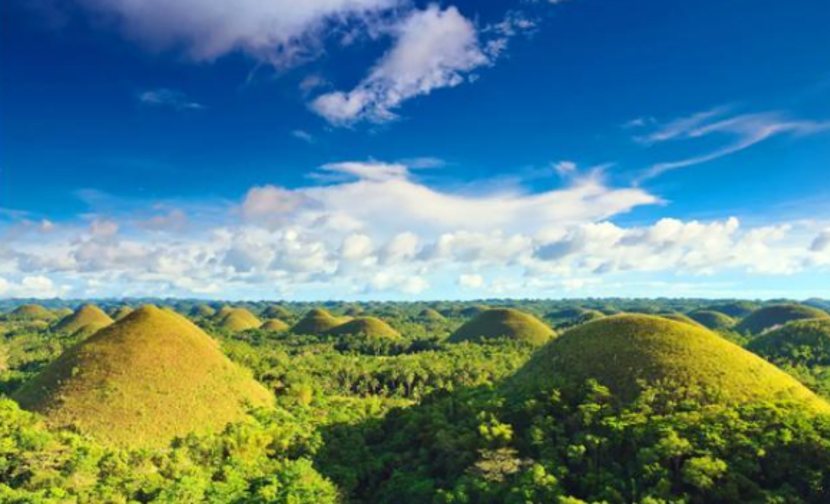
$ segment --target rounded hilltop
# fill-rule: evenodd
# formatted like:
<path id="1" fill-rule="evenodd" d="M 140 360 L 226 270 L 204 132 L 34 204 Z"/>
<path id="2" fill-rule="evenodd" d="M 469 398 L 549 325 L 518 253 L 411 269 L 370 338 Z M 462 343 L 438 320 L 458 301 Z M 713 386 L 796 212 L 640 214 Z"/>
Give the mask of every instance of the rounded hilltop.
<path id="1" fill-rule="evenodd" d="M 722 330 L 731 329 L 736 323 L 735 319 L 723 313 L 712 310 L 699 310 L 690 312 L 688 316 L 695 321 L 711 330 Z"/>
<path id="2" fill-rule="evenodd" d="M 766 331 L 796 320 L 817 319 L 830 319 L 830 315 L 827 312 L 808 306 L 796 304 L 781 304 L 761 308 L 753 312 L 740 322 L 734 329 L 740 333 L 757 335 Z"/>
<path id="3" fill-rule="evenodd" d="M 546 343 L 555 336 L 554 330 L 532 315 L 510 308 L 492 308 L 484 311 L 455 331 L 447 341 L 457 343 L 465 341 L 480 341 L 488 339 L 503 337 L 525 342 L 539 346 Z"/>
<path id="4" fill-rule="evenodd" d="M 524 367 L 508 380 L 506 387 L 532 393 L 550 387 L 579 388 L 588 380 L 594 379 L 608 387 L 624 402 L 632 401 L 641 393 L 643 384 L 699 391 L 712 400 L 731 402 L 742 402 L 756 400 L 792 400 L 805 403 L 819 410 L 830 412 L 830 406 L 789 375 L 763 359 L 705 329 L 655 316 L 627 314 L 613 316 L 583 325 L 567 332 L 538 351 Z"/>
<path id="5" fill-rule="evenodd" d="M 269 305 L 261 314 L 262 317 L 266 319 L 278 319 L 284 321 L 290 320 L 295 315 L 284 307 L 279 305 Z"/>
<path id="6" fill-rule="evenodd" d="M 212 317 L 216 314 L 216 310 L 212 307 L 206 304 L 200 304 L 193 307 L 190 311 L 190 316 L 197 318 L 207 318 Z"/>
<path id="7" fill-rule="evenodd" d="M 56 314 L 37 304 L 25 304 L 16 308 L 9 314 L 9 318 L 14 320 L 37 321 L 45 321 L 47 322 L 55 320 L 57 318 Z"/>
<path id="8" fill-rule="evenodd" d="M 335 327 L 349 321 L 349 317 L 335 317 L 325 309 L 319 308 L 315 308 L 311 310 L 299 321 L 291 328 L 291 332 L 296 334 L 315 335 L 321 335 L 326 333 Z"/>
<path id="9" fill-rule="evenodd" d="M 55 324 L 54 331 L 72 334 L 84 333 L 91 334 L 98 330 L 108 326 L 114 322 L 112 318 L 95 305 L 89 304 L 85 304 L 79 308 L 71 315 L 65 317 Z"/>
<path id="10" fill-rule="evenodd" d="M 677 312 L 663 312 L 656 315 L 669 320 L 688 324 L 696 327 L 705 328 L 705 326 L 687 315 Z"/>
<path id="11" fill-rule="evenodd" d="M 281 320 L 279 319 L 269 319 L 264 322 L 260 327 L 260 329 L 266 332 L 286 332 L 290 330 L 290 326 Z"/>
<path id="12" fill-rule="evenodd" d="M 260 327 L 262 323 L 258 318 L 245 308 L 233 308 L 227 312 L 219 321 L 217 325 L 219 328 L 233 332 L 239 332 Z"/>
<path id="13" fill-rule="evenodd" d="M 23 408 L 43 414 L 51 426 L 72 427 L 110 444 L 125 446 L 164 446 L 173 438 L 193 432 L 215 431 L 245 415 L 246 405 L 261 406 L 272 404 L 272 398 L 269 392 L 221 353 L 217 343 L 191 322 L 152 306 L 144 306 L 68 350 L 36 377 L 24 385 L 13 397 Z"/>
<path id="14" fill-rule="evenodd" d="M 366 316 L 364 317 L 358 317 L 344 323 L 336 326 L 329 330 L 328 334 L 334 336 L 357 335 L 363 335 L 373 337 L 379 337 L 397 339 L 401 337 L 400 333 L 390 326 L 384 321 L 375 317 Z"/>
<path id="15" fill-rule="evenodd" d="M 436 310 L 432 308 L 425 308 L 419 313 L 417 318 L 422 321 L 427 322 L 441 322 L 446 320 L 442 314 Z"/>
<path id="16" fill-rule="evenodd" d="M 809 367 L 818 366 L 830 366 L 830 319 L 810 319 L 790 322 L 779 328 L 770 331 L 753 340 L 747 345 L 748 349 L 774 362 L 778 362 Z"/>
<path id="17" fill-rule="evenodd" d="M 112 311 L 111 316 L 115 321 L 121 320 L 132 312 L 134 309 L 126 305 L 122 305 Z"/>

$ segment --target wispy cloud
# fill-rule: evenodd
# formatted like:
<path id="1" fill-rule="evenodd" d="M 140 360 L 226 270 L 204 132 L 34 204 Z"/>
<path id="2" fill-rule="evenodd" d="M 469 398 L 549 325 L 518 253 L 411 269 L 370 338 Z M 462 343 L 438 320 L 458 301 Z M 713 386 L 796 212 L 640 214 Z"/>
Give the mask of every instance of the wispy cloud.
<path id="1" fill-rule="evenodd" d="M 296 130 L 291 131 L 291 136 L 297 139 L 312 145 L 316 142 L 316 138 L 311 134 L 304 130 L 298 129 L 294 129 Z"/>
<path id="2" fill-rule="evenodd" d="M 830 130 L 830 121 L 817 121 L 793 118 L 782 112 L 772 112 L 732 114 L 730 107 L 719 107 L 674 120 L 664 124 L 658 125 L 648 132 L 634 137 L 637 142 L 648 146 L 671 141 L 690 140 L 713 136 L 724 137 L 728 142 L 722 147 L 685 158 L 672 161 L 656 163 L 645 170 L 637 181 L 641 182 L 673 170 L 709 162 L 744 150 L 774 137 L 785 135 L 810 135 Z"/>
<path id="3" fill-rule="evenodd" d="M 179 111 L 196 111 L 206 109 L 204 105 L 189 98 L 184 92 L 166 88 L 159 88 L 144 91 L 138 94 L 137 99 L 139 103 L 145 106 L 170 108 Z"/>

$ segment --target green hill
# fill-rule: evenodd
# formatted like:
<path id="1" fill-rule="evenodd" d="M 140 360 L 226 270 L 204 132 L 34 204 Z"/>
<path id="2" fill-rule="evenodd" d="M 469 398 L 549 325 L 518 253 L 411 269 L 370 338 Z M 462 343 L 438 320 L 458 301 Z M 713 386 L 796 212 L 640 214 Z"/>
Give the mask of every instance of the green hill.
<path id="1" fill-rule="evenodd" d="M 215 319 L 220 321 L 234 310 L 234 308 L 230 306 L 226 305 L 223 305 L 219 310 L 215 311 L 215 312 L 213 316 Z"/>
<path id="2" fill-rule="evenodd" d="M 820 366 L 830 366 L 830 319 L 811 319 L 790 322 L 781 327 L 766 333 L 753 340 L 747 345 L 748 349 L 774 362 L 796 366 L 800 365 L 809 367 Z"/>
<path id="3" fill-rule="evenodd" d="M 288 310 L 284 307 L 279 305 L 269 305 L 261 314 L 262 317 L 268 319 L 278 319 L 284 321 L 289 320 L 294 317 L 293 313 Z"/>
<path id="4" fill-rule="evenodd" d="M 164 446 L 173 438 L 193 432 L 208 432 L 220 429 L 229 422 L 242 418 L 245 413 L 244 404 L 269 405 L 273 401 L 270 393 L 223 355 L 215 342 L 197 327 L 182 317 L 175 317 L 153 306 L 145 306 L 65 352 L 39 375 L 22 387 L 13 397 L 23 408 L 43 414 L 51 426 L 76 428 L 109 444 L 137 446 Z"/>
<path id="5" fill-rule="evenodd" d="M 830 406 L 789 375 L 757 356 L 705 329 L 655 316 L 643 315 L 618 315 L 586 324 L 567 332 L 538 351 L 525 366 L 508 381 L 508 386 L 530 391 L 551 386 L 580 387 L 587 379 L 595 379 L 607 386 L 624 401 L 636 399 L 643 383 L 656 384 L 676 388 L 698 388 L 718 395 L 717 400 L 741 402 L 759 399 L 789 399 L 806 402 L 819 409 L 830 412 Z"/>
<path id="6" fill-rule="evenodd" d="M 60 308 L 53 311 L 53 312 L 58 320 L 66 317 L 73 314 L 74 312 L 75 311 L 70 308 L 64 307 L 65 308 Z"/>
<path id="7" fill-rule="evenodd" d="M 40 305 L 34 304 L 28 304 L 17 307 L 9 314 L 10 318 L 15 320 L 42 321 L 51 321 L 57 318 L 55 314 Z"/>
<path id="8" fill-rule="evenodd" d="M 130 306 L 122 305 L 112 312 L 111 317 L 116 321 L 120 320 L 130 314 L 133 310 Z"/>
<path id="9" fill-rule="evenodd" d="M 447 339 L 451 342 L 478 341 L 489 338 L 505 337 L 527 342 L 539 347 L 555 336 L 555 332 L 550 327 L 531 315 L 514 309 L 506 308 L 487 309 L 461 327 Z"/>
<path id="10" fill-rule="evenodd" d="M 471 306 L 460 310 L 459 314 L 463 317 L 472 318 L 477 316 L 489 310 L 490 307 L 483 305 L 474 305 L 476 306 Z"/>
<path id="11" fill-rule="evenodd" d="M 696 327 L 705 328 L 705 326 L 692 318 L 684 314 L 676 312 L 671 312 L 667 313 L 660 313 L 656 315 L 669 320 L 671 320 L 688 324 Z"/>
<path id="12" fill-rule="evenodd" d="M 794 304 L 787 304 L 783 305 L 777 305 L 761 308 L 753 312 L 738 324 L 735 328 L 738 332 L 756 335 L 785 324 L 792 321 L 810 319 L 826 319 L 830 318 L 827 312 L 807 306 Z"/>
<path id="13" fill-rule="evenodd" d="M 310 311 L 298 322 L 290 329 L 295 334 L 318 335 L 325 334 L 335 327 L 351 320 L 346 317 L 334 317 L 327 310 L 320 308 L 315 308 Z"/>
<path id="14" fill-rule="evenodd" d="M 290 326 L 281 320 L 279 319 L 269 319 L 264 322 L 260 327 L 261 330 L 268 332 L 286 332 L 290 330 Z"/>
<path id="15" fill-rule="evenodd" d="M 688 314 L 688 316 L 692 319 L 711 330 L 723 330 L 732 328 L 736 322 L 733 318 L 721 312 L 710 310 L 698 310 Z"/>
<path id="16" fill-rule="evenodd" d="M 72 314 L 60 320 L 54 327 L 54 331 L 72 334 L 82 332 L 90 334 L 113 323 L 112 319 L 98 307 L 90 304 L 87 304 L 82 306 Z"/>
<path id="17" fill-rule="evenodd" d="M 206 304 L 201 304 L 193 307 L 190 311 L 190 315 L 195 318 L 207 318 L 212 317 L 216 314 L 216 310 L 210 306 Z"/>
<path id="18" fill-rule="evenodd" d="M 365 310 L 360 306 L 352 305 L 354 306 L 349 306 L 342 312 L 346 316 L 353 317 L 358 316 L 364 313 Z"/>
<path id="19" fill-rule="evenodd" d="M 736 319 L 741 319 L 747 316 L 759 308 L 759 304 L 748 301 L 733 301 L 735 302 L 721 303 L 705 308 L 707 310 L 716 311 Z"/>
<path id="20" fill-rule="evenodd" d="M 333 336 L 356 335 L 364 335 L 374 337 L 383 337 L 396 339 L 401 337 L 400 333 L 394 329 L 382 320 L 375 317 L 366 316 L 364 317 L 358 317 L 342 324 L 336 326 L 329 330 L 328 334 Z"/>
<path id="21" fill-rule="evenodd" d="M 219 321 L 218 326 L 223 329 L 234 332 L 239 332 L 260 327 L 262 323 L 258 318 L 245 308 L 235 308 L 231 310 Z"/>
<path id="22" fill-rule="evenodd" d="M 425 322 L 440 322 L 446 320 L 444 316 L 440 313 L 434 309 L 430 308 L 425 308 L 418 314 L 418 319 Z"/>

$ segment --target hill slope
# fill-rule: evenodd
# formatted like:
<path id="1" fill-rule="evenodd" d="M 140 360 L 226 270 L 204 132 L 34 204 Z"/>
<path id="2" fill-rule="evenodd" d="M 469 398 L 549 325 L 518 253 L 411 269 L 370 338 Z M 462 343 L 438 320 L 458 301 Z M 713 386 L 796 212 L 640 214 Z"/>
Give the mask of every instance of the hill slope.
<path id="1" fill-rule="evenodd" d="M 34 304 L 29 304 L 16 307 L 9 315 L 10 318 L 16 320 L 31 320 L 50 321 L 54 320 L 58 317 L 52 312 L 40 305 Z"/>
<path id="2" fill-rule="evenodd" d="M 555 332 L 548 326 L 533 316 L 515 309 L 508 308 L 487 309 L 473 319 L 463 325 L 451 335 L 448 341 L 452 342 L 473 341 L 478 341 L 489 338 L 505 337 L 527 342 L 536 345 L 542 345 L 555 336 Z"/>
<path id="3" fill-rule="evenodd" d="M 830 366 L 830 319 L 810 319 L 790 322 L 779 328 L 768 332 L 758 337 L 747 345 L 748 349 L 774 362 L 786 363 L 791 365 L 816 366 Z"/>
<path id="4" fill-rule="evenodd" d="M 264 322 L 260 327 L 261 330 L 268 332 L 286 332 L 290 330 L 290 326 L 281 320 L 277 319 L 269 319 Z"/>
<path id="5" fill-rule="evenodd" d="M 60 320 L 54 327 L 55 332 L 63 332 L 71 334 L 77 333 L 81 331 L 90 334 L 113 323 L 112 319 L 98 307 L 90 304 L 86 304 L 81 307 L 72 314 Z"/>
<path id="6" fill-rule="evenodd" d="M 44 414 L 49 424 L 58 427 L 73 426 L 110 444 L 140 446 L 163 446 L 173 438 L 194 431 L 203 432 L 216 430 L 244 415 L 243 403 L 266 405 L 271 403 L 271 394 L 223 355 L 215 342 L 197 327 L 182 317 L 177 317 L 151 306 L 145 306 L 65 352 L 39 375 L 22 387 L 14 397 L 24 408 Z"/>
<path id="7" fill-rule="evenodd" d="M 595 379 L 610 388 L 624 401 L 635 399 L 641 389 L 641 382 L 659 383 L 676 388 L 699 387 L 716 393 L 721 401 L 740 402 L 756 399 L 790 399 L 804 402 L 829 413 L 830 406 L 789 375 L 757 356 L 704 329 L 654 316 L 642 315 L 618 315 L 586 324 L 566 333 L 537 352 L 523 368 L 509 380 L 509 385 L 525 390 L 535 390 L 549 386 L 581 386 L 587 379 Z"/>
<path id="8" fill-rule="evenodd" d="M 784 305 L 777 305 L 761 308 L 753 312 L 739 323 L 735 328 L 739 333 L 759 334 L 765 331 L 795 320 L 816 319 L 830 319 L 830 315 L 826 312 L 812 307 L 794 304 L 788 304 Z"/>
<path id="9" fill-rule="evenodd" d="M 712 330 L 722 330 L 732 328 L 736 322 L 732 317 L 720 312 L 712 310 L 698 310 L 693 312 L 689 313 L 689 317 L 706 327 Z"/>
<path id="10" fill-rule="evenodd" d="M 319 335 L 326 333 L 335 327 L 351 320 L 346 317 L 334 317 L 327 311 L 321 308 L 315 308 L 310 311 L 299 321 L 292 327 L 291 331 L 296 334 Z"/>
<path id="11" fill-rule="evenodd" d="M 328 334 L 335 336 L 350 335 L 363 335 L 375 337 L 383 337 L 396 339 L 401 337 L 400 333 L 394 329 L 382 320 L 375 317 L 367 316 L 365 317 L 358 317 L 342 324 L 336 326 L 328 331 Z"/>
<path id="12" fill-rule="evenodd" d="M 260 327 L 262 323 L 258 318 L 245 308 L 234 308 L 226 313 L 221 319 L 217 325 L 223 329 L 234 332 L 239 332 Z"/>

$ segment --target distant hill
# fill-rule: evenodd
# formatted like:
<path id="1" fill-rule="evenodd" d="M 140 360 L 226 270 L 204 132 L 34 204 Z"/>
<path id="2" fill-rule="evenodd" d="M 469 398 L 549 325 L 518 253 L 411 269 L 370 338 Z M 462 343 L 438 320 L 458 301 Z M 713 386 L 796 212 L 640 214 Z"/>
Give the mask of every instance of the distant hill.
<path id="1" fill-rule="evenodd" d="M 566 387 L 580 387 L 587 379 L 595 379 L 607 386 L 625 402 L 638 397 L 643 383 L 678 388 L 698 388 L 713 393 L 712 400 L 735 402 L 755 400 L 790 399 L 804 402 L 823 411 L 830 412 L 830 406 L 789 375 L 757 356 L 705 329 L 655 316 L 643 315 L 618 315 L 586 324 L 567 332 L 538 351 L 524 367 L 509 381 L 508 386 L 527 391 L 553 386 Z"/>
<path id="2" fill-rule="evenodd" d="M 684 323 L 703 328 L 705 326 L 692 318 L 684 314 L 676 312 L 669 313 L 660 313 L 656 315 L 669 320 L 671 320 Z"/>
<path id="3" fill-rule="evenodd" d="M 759 308 L 759 304 L 751 301 L 733 301 L 735 302 L 722 303 L 703 308 L 707 310 L 719 312 L 736 319 L 741 319 L 747 316 Z"/>
<path id="4" fill-rule="evenodd" d="M 217 326 L 223 329 L 233 332 L 239 332 L 260 327 L 262 323 L 258 318 L 245 308 L 234 308 L 229 311 L 222 317 Z"/>
<path id="5" fill-rule="evenodd" d="M 61 332 L 71 334 L 82 332 L 87 334 L 91 334 L 98 330 L 108 326 L 114 321 L 96 305 L 86 304 L 79 308 L 72 314 L 58 321 L 54 328 L 55 332 Z"/>
<path id="6" fill-rule="evenodd" d="M 775 305 L 761 308 L 753 312 L 739 323 L 735 328 L 739 333 L 747 333 L 756 335 L 785 324 L 791 321 L 809 319 L 826 319 L 830 318 L 829 314 L 819 309 L 807 306 L 794 304 L 787 304 L 783 305 Z"/>
<path id="7" fill-rule="evenodd" d="M 748 349 L 774 362 L 780 362 L 796 366 L 800 365 L 810 368 L 816 366 L 830 366 L 830 319 L 809 319 L 790 322 L 774 330 L 768 332 L 756 338 L 747 345 Z"/>
<path id="8" fill-rule="evenodd" d="M 37 304 L 27 304 L 18 307 L 9 314 L 9 318 L 14 320 L 43 321 L 51 321 L 56 319 L 58 317 L 53 313 L 42 306 Z"/>
<path id="9" fill-rule="evenodd" d="M 208 432 L 220 429 L 229 422 L 243 418 L 246 404 L 267 405 L 273 401 L 270 393 L 224 356 L 215 341 L 183 317 L 173 315 L 153 306 L 145 306 L 67 351 L 35 378 L 23 386 L 13 397 L 26 409 L 42 413 L 51 426 L 76 428 L 110 444 L 126 446 L 164 446 L 173 438 L 193 432 Z"/>
<path id="10" fill-rule="evenodd" d="M 283 321 L 287 321 L 293 318 L 295 315 L 284 307 L 279 305 L 269 305 L 261 314 L 262 317 L 268 319 L 278 319 Z"/>
<path id="11" fill-rule="evenodd" d="M 111 316 L 115 321 L 120 320 L 130 314 L 133 310 L 130 306 L 122 305 L 112 312 Z"/>
<path id="12" fill-rule="evenodd" d="M 290 330 L 290 326 L 281 320 L 279 319 L 269 319 L 264 322 L 260 327 L 260 329 L 266 332 L 286 332 Z"/>
<path id="13" fill-rule="evenodd" d="M 689 313 L 689 317 L 711 330 L 723 330 L 732 328 L 736 324 L 736 320 L 729 316 L 723 313 L 711 310 L 700 310 Z"/>
<path id="14" fill-rule="evenodd" d="M 401 337 L 400 333 L 394 329 L 382 320 L 369 316 L 364 317 L 358 317 L 334 327 L 328 331 L 329 335 L 337 336 L 350 335 L 365 335 L 375 337 L 381 337 L 397 339 Z"/>
<path id="15" fill-rule="evenodd" d="M 463 325 L 451 335 L 448 341 L 452 342 L 473 341 L 480 341 L 484 339 L 503 337 L 527 342 L 536 345 L 542 345 L 555 336 L 554 330 L 533 316 L 515 309 L 507 308 L 497 308 L 483 311 L 470 321 Z"/>
<path id="16" fill-rule="evenodd" d="M 351 320 L 346 317 L 334 317 L 327 310 L 320 308 L 315 308 L 310 311 L 298 322 L 290 329 L 295 334 L 318 335 L 325 334 L 335 327 Z"/>
<path id="17" fill-rule="evenodd" d="M 193 307 L 190 311 L 190 315 L 195 318 L 207 318 L 212 317 L 216 314 L 216 310 L 210 306 L 206 304 L 200 304 Z"/>

